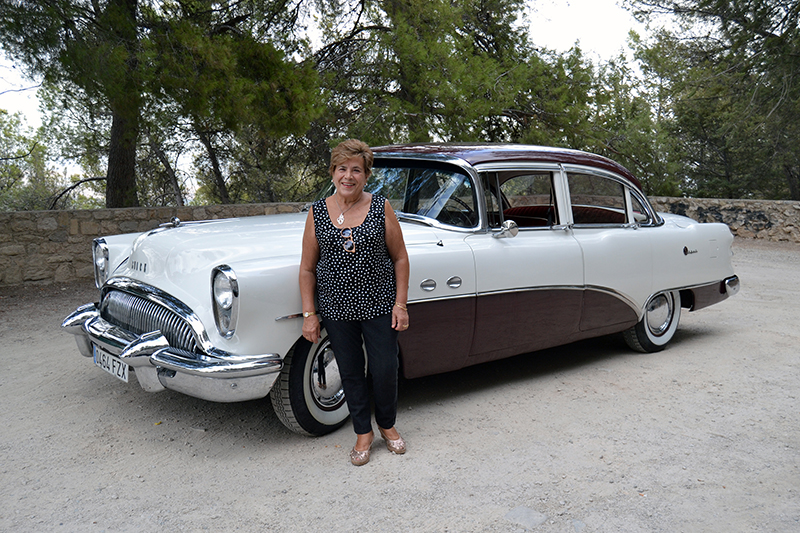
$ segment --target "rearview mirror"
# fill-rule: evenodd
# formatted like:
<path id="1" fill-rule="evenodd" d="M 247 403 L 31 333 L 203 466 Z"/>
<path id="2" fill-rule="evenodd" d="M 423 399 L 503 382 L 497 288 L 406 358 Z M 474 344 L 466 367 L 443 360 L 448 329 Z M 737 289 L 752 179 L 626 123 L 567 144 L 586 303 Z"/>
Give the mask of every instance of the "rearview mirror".
<path id="1" fill-rule="evenodd" d="M 512 220 L 505 220 L 501 225 L 499 231 L 493 234 L 493 238 L 509 238 L 514 237 L 518 234 L 519 230 L 518 224 Z"/>

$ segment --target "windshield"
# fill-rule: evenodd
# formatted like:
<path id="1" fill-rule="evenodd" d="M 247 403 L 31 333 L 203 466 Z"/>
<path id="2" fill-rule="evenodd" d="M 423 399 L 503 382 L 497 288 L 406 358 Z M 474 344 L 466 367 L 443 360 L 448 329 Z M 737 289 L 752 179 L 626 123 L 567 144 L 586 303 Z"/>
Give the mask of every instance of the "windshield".
<path id="1" fill-rule="evenodd" d="M 477 205 L 474 188 L 467 174 L 454 167 L 409 161 L 377 162 L 364 190 L 387 197 L 393 209 L 402 216 L 403 213 L 432 219 L 444 224 L 465 228 L 471 228 L 478 225 Z M 332 184 L 319 197 L 324 197 L 333 193 Z"/>

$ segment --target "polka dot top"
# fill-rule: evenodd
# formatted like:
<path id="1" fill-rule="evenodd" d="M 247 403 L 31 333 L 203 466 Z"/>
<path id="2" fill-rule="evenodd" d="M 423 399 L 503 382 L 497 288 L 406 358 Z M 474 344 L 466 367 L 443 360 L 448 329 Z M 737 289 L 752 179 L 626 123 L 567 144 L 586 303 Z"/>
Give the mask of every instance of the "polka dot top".
<path id="1" fill-rule="evenodd" d="M 385 198 L 374 194 L 365 220 L 361 225 L 351 228 L 339 228 L 333 225 L 324 198 L 312 205 L 316 238 L 319 245 L 320 254 L 316 269 L 318 308 L 321 317 L 333 320 L 367 320 L 391 313 L 396 297 L 396 282 L 394 264 L 389 254 L 385 238 Z M 354 246 L 354 252 L 349 252 L 344 248 Z M 352 232 L 348 238 L 346 229 Z"/>

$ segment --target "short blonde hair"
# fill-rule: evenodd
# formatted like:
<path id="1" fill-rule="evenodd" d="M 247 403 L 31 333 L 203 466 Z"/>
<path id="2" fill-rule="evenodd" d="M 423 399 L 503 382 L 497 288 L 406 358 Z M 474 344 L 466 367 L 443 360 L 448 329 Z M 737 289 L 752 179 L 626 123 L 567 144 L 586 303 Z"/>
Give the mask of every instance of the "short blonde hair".
<path id="1" fill-rule="evenodd" d="M 350 159 L 357 157 L 361 157 L 364 162 L 364 172 L 368 178 L 371 174 L 374 158 L 373 152 L 367 144 L 357 139 L 349 139 L 342 142 L 333 149 L 331 153 L 331 161 L 329 170 L 331 175 L 334 173 L 336 166 Z"/>

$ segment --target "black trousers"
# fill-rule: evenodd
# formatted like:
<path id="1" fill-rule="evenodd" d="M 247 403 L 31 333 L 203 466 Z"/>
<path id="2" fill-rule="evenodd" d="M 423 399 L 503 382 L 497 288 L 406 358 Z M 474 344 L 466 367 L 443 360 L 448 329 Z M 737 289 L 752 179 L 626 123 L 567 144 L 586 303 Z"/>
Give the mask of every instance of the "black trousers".
<path id="1" fill-rule="evenodd" d="M 397 331 L 391 328 L 391 313 L 370 320 L 362 321 L 337 321 L 324 319 L 324 325 L 334 351 L 355 433 L 364 434 L 372 431 L 369 385 L 371 379 L 376 421 L 382 429 L 391 429 L 395 424 L 397 409 L 398 357 Z M 365 362 L 363 344 L 366 351 L 366 359 L 367 374 L 365 374 Z"/>

